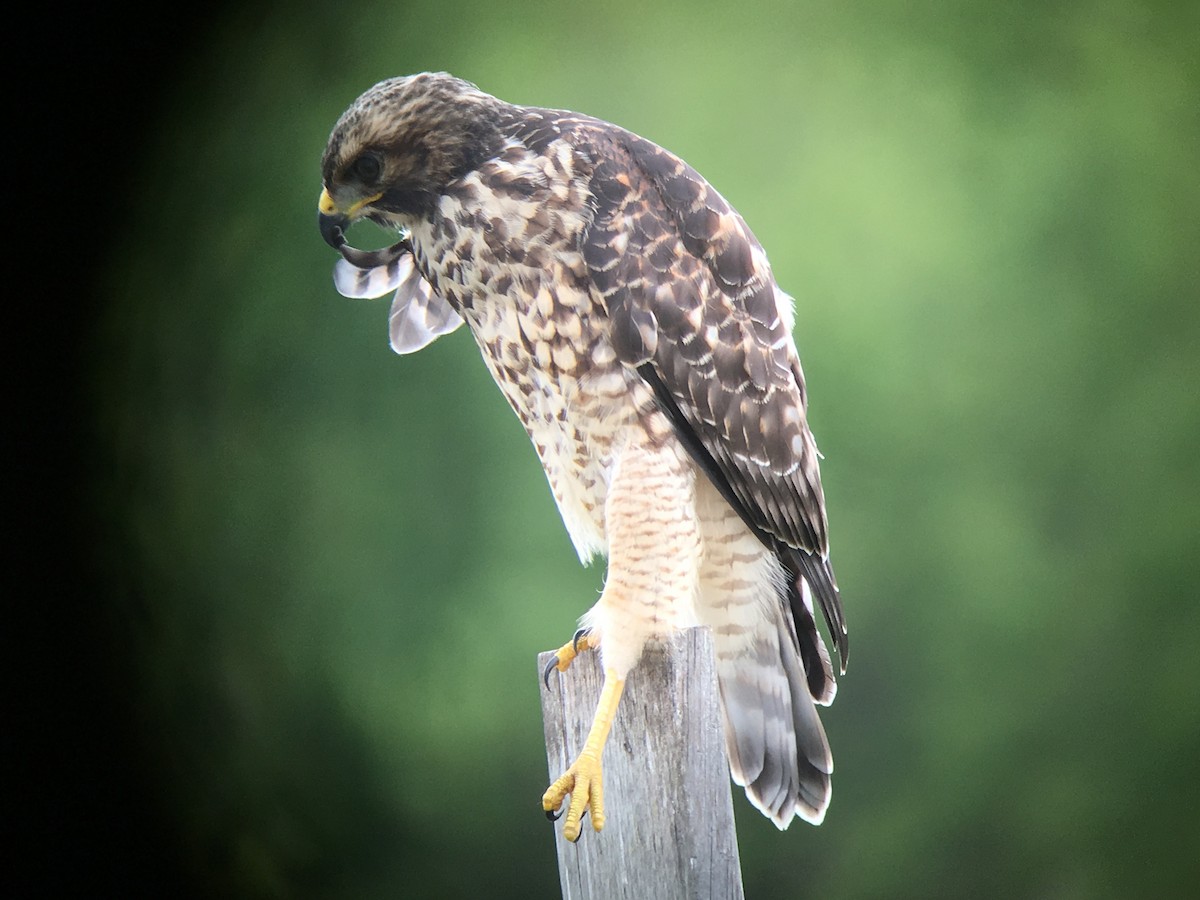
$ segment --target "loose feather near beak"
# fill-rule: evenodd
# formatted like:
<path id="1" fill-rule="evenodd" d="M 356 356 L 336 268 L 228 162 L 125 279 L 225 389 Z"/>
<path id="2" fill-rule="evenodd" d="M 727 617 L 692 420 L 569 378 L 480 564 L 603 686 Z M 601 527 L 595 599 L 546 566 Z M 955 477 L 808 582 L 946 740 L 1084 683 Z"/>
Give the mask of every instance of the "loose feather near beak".
<path id="1" fill-rule="evenodd" d="M 355 202 L 345 211 L 340 210 L 326 188 L 321 193 L 318 205 L 318 226 L 323 240 L 332 247 L 340 252 L 345 260 L 352 265 L 364 269 L 387 265 L 409 249 L 404 239 L 389 247 L 373 251 L 361 251 L 349 245 L 344 232 L 362 208 L 382 197 L 382 193 Z"/>

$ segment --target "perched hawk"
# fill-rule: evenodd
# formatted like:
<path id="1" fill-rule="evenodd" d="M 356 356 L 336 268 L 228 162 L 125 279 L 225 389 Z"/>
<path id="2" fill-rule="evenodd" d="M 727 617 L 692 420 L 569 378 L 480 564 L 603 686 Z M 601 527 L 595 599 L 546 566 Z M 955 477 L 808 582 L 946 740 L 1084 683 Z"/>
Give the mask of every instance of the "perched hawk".
<path id="1" fill-rule="evenodd" d="M 551 817 L 571 793 L 563 834 L 577 840 L 586 809 L 597 832 L 604 824 L 600 757 L 626 678 L 651 637 L 699 622 L 713 630 L 730 771 L 754 805 L 783 829 L 795 815 L 819 825 L 829 804 L 832 757 L 814 704 L 828 705 L 836 694 L 832 663 L 815 623 L 813 597 L 821 607 L 844 671 L 848 638 L 831 565 L 817 451 L 807 423 L 805 385 L 792 333 L 792 300 L 778 288 L 762 248 L 738 213 L 694 170 L 666 150 L 613 124 L 570 112 L 510 105 L 451 75 L 426 73 L 383 81 L 358 98 L 335 125 L 323 157 L 319 223 L 324 240 L 341 251 L 334 278 L 341 294 L 373 297 L 395 292 L 390 318 L 392 347 L 411 353 L 466 322 L 492 374 L 537 449 L 566 527 L 581 558 L 607 555 L 606 585 L 576 638 L 557 652 L 557 669 L 565 672 L 577 651 L 598 648 L 606 681 L 587 742 L 573 766 L 544 793 L 543 807 Z M 362 216 L 401 233 L 399 242 L 383 251 L 359 251 L 347 245 L 343 229 Z"/>

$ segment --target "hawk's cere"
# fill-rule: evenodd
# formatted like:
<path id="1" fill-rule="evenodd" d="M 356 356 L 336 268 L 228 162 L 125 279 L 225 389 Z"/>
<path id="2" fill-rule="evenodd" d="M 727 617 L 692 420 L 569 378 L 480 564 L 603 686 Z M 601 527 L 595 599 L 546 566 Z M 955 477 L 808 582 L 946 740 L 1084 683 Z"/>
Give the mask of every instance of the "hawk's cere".
<path id="1" fill-rule="evenodd" d="M 819 603 L 845 672 L 846 628 L 831 566 L 817 449 L 807 423 L 804 379 L 793 338 L 792 300 L 778 288 L 762 248 L 738 213 L 693 169 L 661 147 L 611 124 L 575 113 L 507 104 L 450 75 L 427 73 L 384 81 L 364 93 L 337 121 L 323 158 L 319 222 L 324 239 L 342 252 L 334 278 L 345 296 L 395 295 L 390 314 L 392 347 L 411 353 L 466 322 L 488 367 L 536 447 L 567 529 L 582 559 L 605 554 L 609 565 L 601 598 L 583 618 L 583 638 L 559 650 L 557 668 L 564 672 L 578 650 L 599 648 L 606 681 L 589 737 L 578 759 L 542 798 L 549 815 L 571 794 L 563 834 L 577 840 L 585 808 L 597 831 L 604 825 L 600 757 L 626 679 L 649 639 L 673 629 L 701 623 L 713 631 L 731 774 L 756 806 L 783 829 L 795 815 L 819 825 L 829 804 L 832 757 L 814 704 L 830 704 L 836 688 L 831 661 L 814 620 L 813 597 Z M 362 252 L 347 245 L 343 229 L 361 216 L 400 232 L 400 241 L 384 251 Z"/>

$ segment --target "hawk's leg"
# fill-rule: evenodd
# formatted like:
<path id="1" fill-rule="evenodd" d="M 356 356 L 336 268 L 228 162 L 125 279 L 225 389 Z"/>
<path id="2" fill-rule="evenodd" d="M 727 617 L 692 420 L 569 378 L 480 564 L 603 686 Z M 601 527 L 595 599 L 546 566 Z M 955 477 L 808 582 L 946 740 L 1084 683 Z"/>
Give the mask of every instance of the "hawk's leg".
<path id="1" fill-rule="evenodd" d="M 573 764 L 545 792 L 542 799 L 543 807 L 549 817 L 560 808 L 568 793 L 571 797 L 563 829 L 563 836 L 574 843 L 580 837 L 583 813 L 590 811 L 594 830 L 598 832 L 603 828 L 605 820 L 602 779 L 602 753 L 624 688 L 624 680 L 617 677 L 613 670 L 606 668 L 603 686 L 596 712 L 583 749 Z"/>
<path id="2" fill-rule="evenodd" d="M 644 438 L 624 446 L 616 456 L 605 501 L 605 529 L 608 557 L 605 585 L 597 604 L 583 617 L 589 648 L 599 643 L 605 681 L 585 745 L 573 765 L 543 794 L 543 808 L 550 814 L 562 807 L 567 794 L 571 795 L 564 822 L 563 836 L 572 841 L 579 839 L 583 814 L 590 811 L 593 829 L 600 832 L 605 822 L 601 757 L 622 693 L 625 679 L 637 663 L 647 641 L 695 621 L 694 599 L 697 595 L 700 534 L 694 507 L 694 475 L 683 448 L 671 442 L 655 443 Z M 579 649 L 574 641 L 560 652 L 557 665 L 564 670 Z"/>
<path id="3" fill-rule="evenodd" d="M 559 673 L 564 673 L 579 654 L 599 647 L 599 638 L 593 635 L 591 629 L 581 628 L 576 632 L 571 640 L 554 652 L 554 657 L 547 665 L 543 674 L 544 683 L 549 687 L 549 679 L 551 672 L 557 669 Z"/>

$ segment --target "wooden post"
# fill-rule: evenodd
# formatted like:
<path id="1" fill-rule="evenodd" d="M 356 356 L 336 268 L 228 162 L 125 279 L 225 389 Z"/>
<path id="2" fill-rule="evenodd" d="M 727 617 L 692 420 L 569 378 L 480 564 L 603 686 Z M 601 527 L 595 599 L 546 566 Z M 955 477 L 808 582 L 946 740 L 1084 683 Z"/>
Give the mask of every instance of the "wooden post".
<path id="1" fill-rule="evenodd" d="M 607 822 L 599 834 L 585 816 L 580 840 L 575 845 L 562 838 L 561 823 L 554 828 L 563 900 L 645 900 L 741 900 L 743 893 L 711 635 L 706 628 L 689 628 L 662 642 L 652 642 L 628 680 L 602 759 Z M 597 652 L 582 653 L 565 674 L 552 673 L 541 695 L 550 776 L 552 780 L 566 770 L 583 745 L 597 704 L 603 677 Z M 542 653 L 538 661 L 539 678 L 553 654 Z"/>

